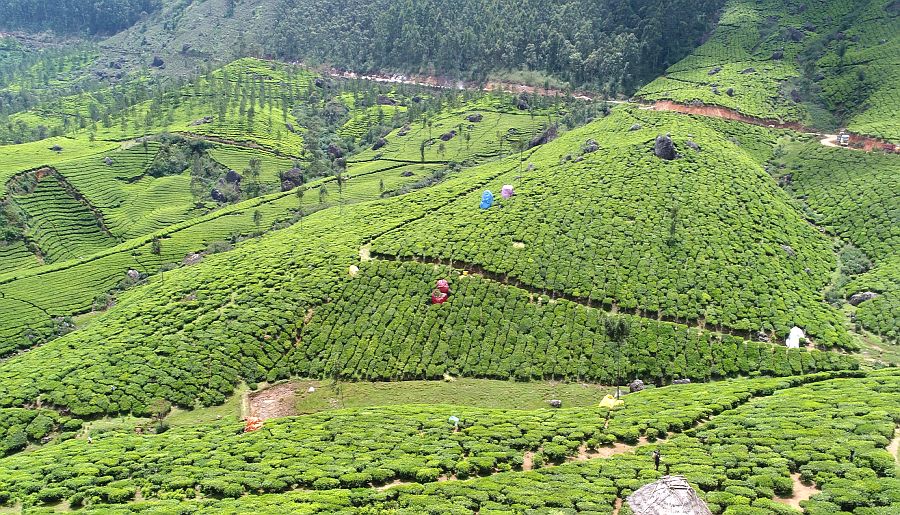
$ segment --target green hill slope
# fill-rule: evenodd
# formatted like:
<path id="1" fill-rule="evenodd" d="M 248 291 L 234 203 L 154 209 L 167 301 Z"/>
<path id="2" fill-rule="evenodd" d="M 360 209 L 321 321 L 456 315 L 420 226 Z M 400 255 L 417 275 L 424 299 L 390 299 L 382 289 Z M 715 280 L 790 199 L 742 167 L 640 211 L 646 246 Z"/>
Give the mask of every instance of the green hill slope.
<path id="1" fill-rule="evenodd" d="M 497 192 L 502 184 L 515 184 L 518 194 L 490 211 L 477 211 L 479 192 L 472 192 L 424 218 L 373 241 L 372 252 L 405 258 L 423 257 L 475 266 L 492 273 L 511 277 L 551 295 L 563 293 L 627 311 L 744 331 L 773 331 L 783 336 L 793 325 L 800 325 L 829 344 L 842 345 L 840 322 L 821 302 L 823 280 L 834 266 L 829 242 L 799 216 L 768 176 L 735 145 L 713 132 L 678 115 L 669 116 L 640 112 L 615 114 L 602 122 L 571 133 L 554 143 L 555 153 L 544 152 L 491 181 L 487 186 Z M 652 143 L 657 134 L 672 132 L 683 157 L 670 163 L 652 156 Z M 597 139 L 600 149 L 574 160 L 587 140 Z M 686 145 L 689 133 L 702 150 L 697 152 Z M 633 123 L 643 124 L 643 130 L 628 131 Z"/>
<path id="2" fill-rule="evenodd" d="M 855 312 L 856 321 L 863 327 L 893 342 L 898 343 L 900 323 L 900 204 L 900 160 L 891 155 L 873 154 L 826 148 L 812 142 L 797 148 L 790 149 L 785 157 L 785 174 L 789 173 L 789 189 L 802 198 L 815 214 L 816 223 L 858 248 L 865 254 L 861 257 L 845 256 L 841 275 L 834 286 L 837 296 L 847 299 L 858 293 L 873 292 L 881 296 L 861 302 Z"/>
<path id="3" fill-rule="evenodd" d="M 241 377 L 250 381 L 272 380 L 293 375 L 400 378 L 438 377 L 451 370 L 474 376 L 610 378 L 608 356 L 617 350 L 607 342 L 591 350 L 584 345 L 600 336 L 605 296 L 576 292 L 577 283 L 565 283 L 574 253 L 553 231 L 558 219 L 543 216 L 552 202 L 528 203 L 540 183 L 559 190 L 561 177 L 582 191 L 579 202 L 615 189 L 617 165 L 634 156 L 633 173 L 677 184 L 690 167 L 694 184 L 704 174 L 728 174 L 730 162 L 750 181 L 745 188 L 726 190 L 726 195 L 767 194 L 764 210 L 782 205 L 766 232 L 772 240 L 758 256 L 785 270 L 799 269 L 800 277 L 792 283 L 792 314 L 760 310 L 771 305 L 735 304 L 783 337 L 793 316 L 823 345 L 850 345 L 836 312 L 827 307 L 816 292 L 825 286 L 801 270 L 815 266 L 825 277 L 834 264 L 825 240 L 787 207 L 783 195 L 754 162 L 699 123 L 669 115 L 640 113 L 647 130 L 628 132 L 635 115 L 624 110 L 529 152 L 524 161 L 537 164 L 532 171 L 516 157 L 457 172 L 441 184 L 397 198 L 327 209 L 306 217 L 304 222 L 240 245 L 228 253 L 207 257 L 201 264 L 176 270 L 120 296 L 118 304 L 83 329 L 0 364 L 0 403 L 13 406 L 37 397 L 81 415 L 142 411 L 157 396 L 184 405 L 220 403 Z M 664 381 L 683 375 L 700 379 L 758 371 L 781 375 L 807 370 L 855 367 L 853 361 L 835 354 L 785 350 L 724 336 L 709 323 L 699 331 L 665 321 L 666 317 L 637 303 L 632 333 L 622 349 L 628 361 L 619 375 L 654 377 Z M 460 294 L 444 306 L 423 310 L 436 273 L 414 266 L 372 266 L 365 260 L 365 245 L 372 242 L 372 257 L 379 258 L 387 243 L 414 236 L 434 217 L 467 219 L 476 236 L 456 242 L 453 266 L 465 266 L 462 255 L 486 269 L 494 264 L 477 259 L 487 221 L 496 217 L 495 227 L 518 211 L 531 231 L 548 238 L 543 244 L 523 238 L 533 248 L 544 248 L 549 283 L 538 273 L 520 276 L 523 283 L 499 288 L 474 277 L 470 286 L 455 278 Z M 658 130 L 690 131 L 705 150 L 669 164 L 649 156 L 648 142 Z M 592 135 L 607 146 L 581 161 L 610 159 L 596 169 L 610 173 L 610 182 L 580 181 L 578 168 L 564 159 Z M 697 222 L 710 198 L 686 194 L 679 199 L 684 215 L 675 232 L 684 241 L 697 228 L 714 237 L 713 228 Z M 521 193 L 485 212 L 477 209 L 479 191 L 510 179 Z M 503 296 L 507 299 L 470 336 L 453 328 L 467 326 L 460 318 L 476 316 Z M 747 210 L 736 213 L 748 218 L 733 225 L 749 232 L 763 217 Z M 764 295 L 781 295 L 777 276 L 758 283 Z M 661 205 L 671 197 L 644 186 L 645 195 Z M 393 320 L 367 315 L 381 308 L 397 310 Z M 708 270 L 729 270 L 727 258 L 709 261 Z M 573 231 L 607 215 L 571 220 Z M 443 241 L 442 224 L 427 224 L 435 241 Z M 553 287 L 572 296 L 572 303 L 553 300 Z M 511 243 L 516 228 L 508 227 L 507 256 L 518 255 Z M 672 272 L 672 280 L 684 285 L 697 279 Z M 410 254 L 419 255 L 426 247 L 410 243 Z M 351 264 L 363 268 L 358 276 L 347 275 Z M 663 358 L 674 362 L 662 370 L 656 360 Z M 795 255 L 791 258 L 780 244 L 791 244 Z M 618 294 L 606 308 L 624 304 Z M 660 253 L 670 248 L 668 244 L 653 242 Z M 152 376 L 155 387 L 141 388 Z M 705 165 L 719 158 L 725 166 Z M 734 285 L 730 295 L 743 298 Z M 740 330 L 723 324 L 721 331 Z"/>
<path id="4" fill-rule="evenodd" d="M 731 108 L 755 117 L 799 122 L 829 128 L 846 123 L 852 131 L 900 142 L 897 96 L 900 74 L 900 10 L 893 0 L 804 2 L 730 0 L 727 4 L 718 26 L 711 38 L 690 56 L 672 67 L 664 75 L 641 89 L 638 95 L 648 100 L 667 99 L 686 103 L 694 101 Z"/>

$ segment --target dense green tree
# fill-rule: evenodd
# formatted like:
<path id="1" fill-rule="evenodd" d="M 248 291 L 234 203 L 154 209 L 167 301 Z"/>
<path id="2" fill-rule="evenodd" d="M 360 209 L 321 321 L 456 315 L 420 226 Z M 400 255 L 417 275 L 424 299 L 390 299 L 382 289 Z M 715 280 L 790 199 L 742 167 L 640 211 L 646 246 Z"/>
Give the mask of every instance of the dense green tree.
<path id="1" fill-rule="evenodd" d="M 493 72 L 524 69 L 554 76 L 578 86 L 587 85 L 603 89 L 611 94 L 630 93 L 641 82 L 651 78 L 689 53 L 713 24 L 714 13 L 723 6 L 723 0 L 675 1 L 601 0 L 571 0 L 549 3 L 538 0 L 501 0 L 488 3 L 475 0 L 463 0 L 449 4 L 435 0 L 389 0 L 331 2 L 324 0 L 280 0 L 277 10 L 279 23 L 273 31 L 272 50 L 281 57 L 326 62 L 355 69 L 397 69 L 433 74 L 450 74 L 483 81 Z"/>
<path id="2" fill-rule="evenodd" d="M 81 0 L 0 0 L 0 26 L 7 29 L 50 30 L 67 33 L 111 34 L 131 26 L 144 15 L 158 10 L 162 4 L 160 0 L 104 0 L 92 2 Z"/>

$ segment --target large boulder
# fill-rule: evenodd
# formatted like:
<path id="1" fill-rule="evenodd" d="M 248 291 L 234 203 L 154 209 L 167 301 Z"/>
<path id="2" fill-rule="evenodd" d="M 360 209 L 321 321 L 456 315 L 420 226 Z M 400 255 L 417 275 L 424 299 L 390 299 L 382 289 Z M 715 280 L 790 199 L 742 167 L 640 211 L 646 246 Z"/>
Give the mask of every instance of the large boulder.
<path id="1" fill-rule="evenodd" d="M 707 75 L 711 76 L 715 75 L 722 71 L 722 67 L 718 67 L 718 66 L 709 71 Z"/>
<path id="2" fill-rule="evenodd" d="M 382 148 L 387 145 L 387 141 L 383 138 L 379 138 L 373 145 L 373 150 L 377 150 Z"/>
<path id="3" fill-rule="evenodd" d="M 203 259 L 203 255 L 199 253 L 190 253 L 185 256 L 182 261 L 182 264 L 186 266 L 191 266 L 200 263 Z"/>
<path id="4" fill-rule="evenodd" d="M 481 122 L 484 116 L 480 113 L 475 113 L 467 116 L 467 120 L 470 122 L 475 123 Z"/>
<path id="5" fill-rule="evenodd" d="M 561 408 L 562 406 L 562 401 L 557 399 L 554 399 L 549 401 L 549 405 L 554 408 Z"/>
<path id="6" fill-rule="evenodd" d="M 641 391 L 646 387 L 643 381 L 639 379 L 637 379 L 629 383 L 629 392 L 633 393 Z"/>
<path id="7" fill-rule="evenodd" d="M 798 42 L 802 41 L 805 36 L 804 32 L 796 28 L 792 27 L 788 27 L 785 32 L 785 40 L 789 41 Z"/>
<path id="8" fill-rule="evenodd" d="M 558 135 L 558 129 L 556 123 L 548 127 L 543 131 L 532 139 L 529 144 L 529 148 L 531 148 L 548 143 L 554 140 Z"/>
<path id="9" fill-rule="evenodd" d="M 879 296 L 877 293 L 869 291 L 857 293 L 851 296 L 848 301 L 852 306 L 857 306 L 863 302 L 876 298 Z"/>
<path id="10" fill-rule="evenodd" d="M 213 188 L 210 193 L 210 195 L 213 200 L 217 202 L 227 202 L 227 198 L 219 189 L 215 188 Z"/>
<path id="11" fill-rule="evenodd" d="M 229 170 L 226 174 L 224 178 L 227 183 L 235 184 L 241 182 L 242 178 L 240 174 L 233 170 Z"/>
<path id="12" fill-rule="evenodd" d="M 659 135 L 656 139 L 654 147 L 654 154 L 658 157 L 665 160 L 675 160 L 678 156 L 674 144 L 669 134 L 664 135 Z"/>
<path id="13" fill-rule="evenodd" d="M 397 101 L 389 96 L 383 95 L 378 95 L 376 101 L 378 105 L 384 105 L 393 106 L 397 105 Z"/>
<path id="14" fill-rule="evenodd" d="M 457 135 L 457 131 L 455 130 L 451 130 L 451 131 L 444 134 L 440 136 L 441 140 L 446 142 L 452 139 Z"/>
<path id="15" fill-rule="evenodd" d="M 192 121 L 189 126 L 197 126 L 210 123 L 214 120 L 212 116 L 207 116 L 200 119 Z"/>
<path id="16" fill-rule="evenodd" d="M 519 110 L 529 110 L 530 106 L 527 100 L 528 98 L 526 93 L 522 93 L 517 99 L 516 106 Z"/>
<path id="17" fill-rule="evenodd" d="M 599 145 L 597 141 L 593 139 L 588 139 L 582 147 L 583 153 L 587 154 L 595 152 L 599 149 Z"/>
<path id="18" fill-rule="evenodd" d="M 155 55 L 151 63 L 151 67 L 158 68 L 162 68 L 165 66 L 164 61 L 161 57 Z"/>
<path id="19" fill-rule="evenodd" d="M 672 381 L 673 386 L 674 385 L 679 385 L 690 384 L 691 380 L 686 378 L 684 379 L 676 379 Z"/>

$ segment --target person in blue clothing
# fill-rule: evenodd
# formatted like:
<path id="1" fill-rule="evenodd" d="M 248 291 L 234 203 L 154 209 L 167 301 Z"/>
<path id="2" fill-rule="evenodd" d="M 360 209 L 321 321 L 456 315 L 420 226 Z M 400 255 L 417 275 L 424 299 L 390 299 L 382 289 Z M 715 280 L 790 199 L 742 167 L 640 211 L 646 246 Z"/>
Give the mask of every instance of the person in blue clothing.
<path id="1" fill-rule="evenodd" d="M 494 201 L 494 197 L 491 191 L 485 190 L 482 195 L 480 206 L 481 209 L 487 209 L 492 206 Z"/>

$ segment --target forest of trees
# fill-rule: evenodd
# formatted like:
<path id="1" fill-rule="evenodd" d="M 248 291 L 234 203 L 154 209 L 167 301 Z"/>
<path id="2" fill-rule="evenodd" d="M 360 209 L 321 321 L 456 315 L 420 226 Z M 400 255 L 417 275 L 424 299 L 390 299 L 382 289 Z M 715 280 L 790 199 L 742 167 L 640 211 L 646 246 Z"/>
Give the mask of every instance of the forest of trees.
<path id="1" fill-rule="evenodd" d="M 280 58 L 322 62 L 357 70 L 377 69 L 450 74 L 473 80 L 485 79 L 491 72 L 527 69 L 553 76 L 581 87 L 587 86 L 613 93 L 628 93 L 689 53 L 713 26 L 724 0 L 565 0 L 550 2 L 543 0 L 461 0 L 450 3 L 432 0 L 278 0 L 278 24 L 268 45 Z"/>
<path id="2" fill-rule="evenodd" d="M 131 26 L 143 15 L 161 8 L 161 0 L 0 0 L 0 29 L 15 30 L 32 30 L 36 31 L 51 30 L 62 33 L 112 34 Z"/>

